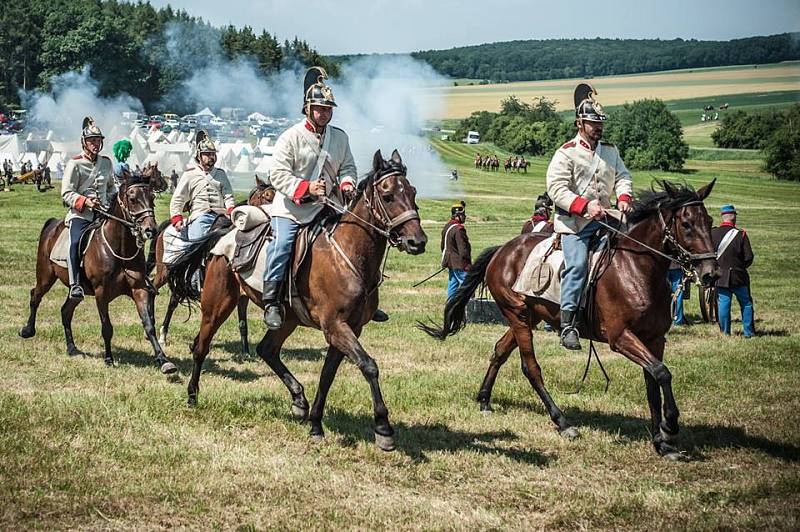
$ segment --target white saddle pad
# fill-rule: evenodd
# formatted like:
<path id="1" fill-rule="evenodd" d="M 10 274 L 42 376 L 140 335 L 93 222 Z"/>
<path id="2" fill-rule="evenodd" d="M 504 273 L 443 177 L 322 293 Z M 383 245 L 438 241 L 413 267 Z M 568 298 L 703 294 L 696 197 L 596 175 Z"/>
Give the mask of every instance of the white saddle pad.
<path id="1" fill-rule="evenodd" d="M 241 271 L 237 272 L 242 279 L 249 286 L 255 290 L 263 293 L 263 277 L 266 266 L 266 242 L 260 251 L 259 251 L 254 268 L 250 271 L 246 272 Z M 222 237 L 220 239 L 211 250 L 211 255 L 225 256 L 230 263 L 233 259 L 235 248 L 235 236 L 239 229 L 235 229 Z"/>
<path id="2" fill-rule="evenodd" d="M 522 270 L 512 288 L 515 292 L 560 304 L 560 277 L 564 267 L 564 258 L 562 249 L 554 251 L 547 257 L 546 262 L 552 269 L 552 276 L 549 285 L 541 292 L 535 292 L 533 288 L 534 282 L 533 276 L 534 270 L 542 261 L 544 256 L 550 249 L 556 235 L 554 234 L 536 245 L 530 253 Z M 589 262 L 589 273 L 587 278 L 591 278 L 602 253 L 590 251 Z M 586 291 L 586 285 L 583 290 Z"/>
<path id="3" fill-rule="evenodd" d="M 67 261 L 68 259 L 70 242 L 69 231 L 69 227 L 64 227 L 60 233 L 58 238 L 50 253 L 49 259 L 54 263 L 64 268 L 68 267 Z M 95 230 L 92 230 L 88 237 L 89 241 L 94 237 Z M 83 264 L 83 257 L 81 257 L 81 264 Z"/>
<path id="4" fill-rule="evenodd" d="M 189 245 L 180 237 L 180 233 L 171 223 L 163 230 L 163 237 L 164 249 L 162 261 L 168 265 L 174 263 L 180 254 Z"/>
<path id="5" fill-rule="evenodd" d="M 545 255 L 550 249 L 555 238 L 555 234 L 538 243 L 529 254 L 525 264 L 512 288 L 516 292 L 529 296 L 544 299 L 559 304 L 560 302 L 560 276 L 563 269 L 563 251 L 559 250 L 554 251 L 547 257 L 546 262 L 552 269 L 552 274 L 550 283 L 543 292 L 534 292 L 533 287 L 533 277 L 534 269 L 542 262 Z"/>

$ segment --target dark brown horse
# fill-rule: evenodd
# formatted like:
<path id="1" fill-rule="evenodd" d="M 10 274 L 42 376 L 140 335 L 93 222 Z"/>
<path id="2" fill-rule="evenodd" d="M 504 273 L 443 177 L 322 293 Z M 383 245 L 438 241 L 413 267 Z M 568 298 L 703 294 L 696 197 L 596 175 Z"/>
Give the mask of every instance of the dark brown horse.
<path id="1" fill-rule="evenodd" d="M 378 304 L 378 288 L 382 279 L 381 263 L 388 244 L 413 255 L 424 253 L 427 238 L 421 227 L 415 199 L 416 191 L 408 179 L 399 153 L 395 150 L 387 162 L 378 151 L 374 156 L 373 169 L 359 186 L 359 192 L 330 235 L 321 235 L 314 243 L 310 254 L 301 266 L 296 279 L 299 296 L 315 328 L 322 330 L 329 346 L 321 374 L 319 388 L 310 412 L 311 434 L 313 438 L 323 438 L 322 418 L 327 395 L 341 361 L 346 356 L 359 368 L 370 386 L 374 410 L 376 443 L 383 450 L 394 450 L 393 431 L 379 385 L 378 366 L 358 340 L 363 326 L 371 320 Z M 261 294 L 250 287 L 232 271 L 225 257 L 213 256 L 208 260 L 201 299 L 202 318 L 200 330 L 191 347 L 194 364 L 188 387 L 189 405 L 196 404 L 202 367 L 215 333 L 237 305 L 240 292 L 244 291 L 255 304 L 262 305 Z M 304 420 L 309 414 L 309 406 L 302 386 L 279 358 L 283 343 L 301 323 L 291 308 L 287 308 L 283 329 L 268 331 L 257 347 L 258 354 L 282 380 L 291 395 L 293 415 Z"/>
<path id="2" fill-rule="evenodd" d="M 168 267 L 163 261 L 164 248 L 163 231 L 171 221 L 167 220 L 158 227 L 158 234 L 151 245 L 147 263 L 148 275 L 155 271 L 153 282 L 156 292 L 151 294 L 150 309 L 150 315 L 155 317 L 155 299 L 157 292 L 168 282 Z M 249 194 L 247 204 L 253 206 L 259 206 L 273 203 L 275 189 L 255 175 L 255 181 L 256 185 Z M 250 356 L 250 351 L 248 338 L 247 315 L 248 297 L 242 293 L 238 306 L 238 322 L 243 356 Z M 163 345 L 167 345 L 167 338 L 172 317 L 180 302 L 180 298 L 175 294 L 171 292 L 163 323 L 159 330 L 159 342 Z M 221 216 L 211 227 L 212 231 L 218 230 L 226 219 Z"/>
<path id="3" fill-rule="evenodd" d="M 674 459 L 683 457 L 674 446 L 678 433 L 678 411 L 671 385 L 672 376 L 663 362 L 665 336 L 671 325 L 669 286 L 665 279 L 670 260 L 652 250 L 669 255 L 693 270 L 704 286 L 714 281 L 717 268 L 711 237 L 711 220 L 702 202 L 713 188 L 713 181 L 696 192 L 687 186 L 679 186 L 663 181 L 661 190 L 645 191 L 628 216 L 631 227 L 625 234 L 639 243 L 619 236 L 614 239 L 612 249 L 601 264 L 591 310 L 594 317 L 591 327 L 583 327 L 580 336 L 609 344 L 613 351 L 620 353 L 643 368 L 652 422 L 652 442 L 659 455 Z M 480 284 L 485 282 L 510 326 L 509 330 L 498 340 L 477 399 L 482 411 L 490 411 L 491 392 L 499 369 L 516 347 L 520 349 L 523 372 L 542 401 L 561 434 L 569 438 L 578 436 L 577 430 L 571 426 L 544 386 L 541 370 L 535 356 L 531 330 L 541 319 L 556 327 L 560 326 L 559 306 L 546 300 L 525 296 L 511 290 L 532 248 L 546 236 L 528 232 L 503 245 L 485 250 L 476 261 L 462 286 L 446 303 L 443 327 L 420 326 L 427 333 L 442 340 L 465 327 L 465 306 Z"/>
<path id="4" fill-rule="evenodd" d="M 126 175 L 120 185 L 118 193 L 113 199 L 110 211 L 111 217 L 100 215 L 94 225 L 97 229 L 85 252 L 83 260 L 83 286 L 86 293 L 94 295 L 100 318 L 105 347 L 104 360 L 107 365 L 112 365 L 111 343 L 113 330 L 108 311 L 109 303 L 123 294 L 134 300 L 147 337 L 154 349 L 156 366 L 165 374 L 176 372 L 176 366 L 168 361 L 156 337 L 148 307 L 149 284 L 146 273 L 145 255 L 143 251 L 144 242 L 155 234 L 154 195 L 151 180 L 160 183 L 161 177 L 156 164 L 146 167 L 142 176 Z M 37 280 L 30 297 L 30 315 L 26 325 L 18 332 L 24 339 L 34 336 L 37 309 L 43 297 L 58 279 L 68 286 L 68 271 L 50 260 L 50 252 L 66 225 L 59 219 L 50 219 L 45 223 L 40 236 L 37 255 Z M 74 310 L 81 301 L 67 298 L 60 310 L 67 344 L 67 354 L 73 356 L 83 354 L 75 345 L 71 325 Z"/>

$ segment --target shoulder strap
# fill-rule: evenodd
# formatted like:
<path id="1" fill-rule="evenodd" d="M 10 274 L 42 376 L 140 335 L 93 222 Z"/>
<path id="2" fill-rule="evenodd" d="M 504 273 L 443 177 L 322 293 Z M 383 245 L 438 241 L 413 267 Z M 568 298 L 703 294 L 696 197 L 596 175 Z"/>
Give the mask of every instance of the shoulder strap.
<path id="1" fill-rule="evenodd" d="M 592 162 L 589 171 L 588 176 L 589 180 L 584 188 L 578 195 L 582 197 L 592 182 L 601 160 L 600 152 L 602 144 L 598 143 L 594 152 Z"/>
<path id="2" fill-rule="evenodd" d="M 324 165 L 327 160 L 329 156 L 330 138 L 332 135 L 332 131 L 328 130 L 324 134 L 321 147 L 319 152 L 315 169 L 313 174 L 312 179 L 316 180 L 322 173 Z"/>
<path id="3" fill-rule="evenodd" d="M 446 231 L 443 240 L 443 247 L 441 260 L 443 261 L 447 250 L 448 236 L 450 232 L 453 228 L 457 226 L 457 224 L 450 224 L 450 225 Z"/>
<path id="4" fill-rule="evenodd" d="M 532 231 L 533 232 L 539 232 L 543 229 L 547 222 L 545 221 L 539 221 L 533 226 Z"/>
<path id="5" fill-rule="evenodd" d="M 717 250 L 717 258 L 719 259 L 727 249 L 734 239 L 739 232 L 739 229 L 733 228 L 727 232 L 721 241 Z"/>

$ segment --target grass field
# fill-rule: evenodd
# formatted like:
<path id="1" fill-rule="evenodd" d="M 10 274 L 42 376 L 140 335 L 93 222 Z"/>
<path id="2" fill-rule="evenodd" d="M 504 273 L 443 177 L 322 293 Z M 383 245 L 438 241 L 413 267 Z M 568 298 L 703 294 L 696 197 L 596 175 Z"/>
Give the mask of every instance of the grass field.
<path id="1" fill-rule="evenodd" d="M 384 393 L 397 434 L 398 451 L 388 455 L 374 448 L 368 387 L 354 366 L 343 364 L 328 400 L 326 441 L 316 445 L 307 438 L 308 426 L 290 419 L 286 389 L 261 360 L 237 361 L 238 333 L 233 319 L 219 331 L 205 368 L 198 408 L 186 408 L 186 379 L 192 364 L 187 347 L 198 328 L 198 316 L 178 311 L 167 352 L 180 368 L 180 378 L 169 381 L 156 372 L 131 301 L 118 299 L 111 307 L 117 368 L 104 368 L 99 322 L 91 297 L 76 310 L 75 339 L 90 357 L 67 359 L 58 310 L 67 290 L 59 285 L 43 300 L 36 338 L 24 341 L 16 335 L 28 311 L 28 292 L 33 283 L 36 240 L 45 218 L 64 215 L 60 199 L 52 192 L 40 195 L 29 185 L 0 193 L 0 298 L 0 428 L 0 525 L 4 529 L 312 528 L 471 529 L 797 529 L 800 523 L 800 401 L 797 388 L 800 335 L 797 211 L 800 184 L 771 181 L 750 161 L 690 160 L 685 174 L 637 173 L 636 186 L 648 186 L 652 178 L 684 179 L 695 186 L 719 178 L 708 204 L 711 212 L 727 201 L 736 204 L 757 256 L 752 271 L 758 338 L 722 337 L 713 325 L 698 324 L 669 333 L 666 362 L 673 372 L 676 397 L 681 410 L 681 445 L 695 460 L 670 464 L 656 457 L 649 442 L 649 419 L 641 370 L 602 346 L 599 353 L 613 381 L 607 394 L 596 366 L 583 393 L 569 396 L 583 372 L 584 355 L 561 351 L 555 335 L 535 332 L 537 353 L 553 397 L 581 429 L 583 438 L 571 442 L 560 439 L 522 374 L 515 354 L 500 374 L 494 394 L 495 414 L 481 415 L 474 400 L 500 326 L 473 325 L 445 343 L 435 342 L 414 329 L 415 320 L 440 316 L 445 290 L 444 275 L 414 290 L 411 285 L 439 267 L 438 236 L 453 199 L 466 198 L 474 253 L 515 236 L 544 184 L 545 159 L 535 159 L 528 175 L 489 174 L 471 169 L 472 146 L 433 141 L 448 166 L 457 167 L 461 176 L 450 199 L 419 201 L 431 247 L 420 258 L 391 253 L 380 301 L 392 320 L 367 326 L 362 341 L 379 362 Z M 323 337 L 316 331 L 301 330 L 285 344 L 284 359 L 313 398 L 322 362 Z M 263 331 L 259 313 L 251 306 L 250 335 L 254 343 Z M 696 292 L 686 307 L 691 320 L 698 321 Z M 158 200 L 158 219 L 166 218 L 168 197 Z"/>
<path id="2" fill-rule="evenodd" d="M 774 105 L 774 101 L 769 103 L 749 101 L 767 93 L 773 93 L 765 99 L 774 98 L 800 100 L 800 61 L 768 65 L 731 67 L 685 70 L 629 75 L 599 77 L 589 80 L 598 92 L 598 100 L 605 106 L 609 107 L 644 98 L 658 98 L 666 101 L 685 100 L 687 104 L 698 107 L 686 107 L 688 120 L 699 122 L 700 110 L 706 104 L 716 105 L 729 101 L 733 110 L 739 105 Z M 438 118 L 462 118 L 477 110 L 499 110 L 501 100 L 511 95 L 515 95 L 524 101 L 543 96 L 556 101 L 559 110 L 571 109 L 574 88 L 579 79 L 564 79 L 500 84 L 428 88 L 421 91 L 421 98 L 444 98 L 445 104 Z M 739 95 L 746 95 L 740 102 Z"/>

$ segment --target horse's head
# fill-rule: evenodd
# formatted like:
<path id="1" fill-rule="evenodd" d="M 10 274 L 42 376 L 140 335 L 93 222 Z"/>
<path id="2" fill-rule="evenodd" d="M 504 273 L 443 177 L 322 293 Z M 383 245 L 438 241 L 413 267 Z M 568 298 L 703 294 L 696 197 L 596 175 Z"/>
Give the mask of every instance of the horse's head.
<path id="1" fill-rule="evenodd" d="M 262 180 L 256 175 L 255 178 L 256 186 L 250 193 L 248 199 L 248 205 L 255 206 L 259 206 L 272 203 L 276 192 L 274 187 Z"/>
<path id="2" fill-rule="evenodd" d="M 146 166 L 141 175 L 125 173 L 118 193 L 117 200 L 122 211 L 123 218 L 134 224 L 132 231 L 137 238 L 143 240 L 148 240 L 154 237 L 158 231 L 154 213 L 154 193 L 150 179 L 146 180 L 144 176 L 153 176 L 153 169 L 160 176 L 156 165 Z"/>
<path id="3" fill-rule="evenodd" d="M 665 244 L 669 252 L 675 254 L 690 266 L 698 281 L 704 286 L 708 286 L 719 277 L 719 272 L 714 245 L 711 236 L 712 220 L 703 203 L 711 192 L 716 181 L 715 179 L 695 192 L 688 187 L 677 186 L 665 181 L 661 182 L 667 197 L 664 203 L 669 213 L 663 219 L 665 227 Z"/>
<path id="4" fill-rule="evenodd" d="M 157 162 L 153 162 L 146 165 L 144 169 L 141 172 L 141 181 L 149 184 L 153 191 L 159 193 L 166 191 L 168 187 L 168 183 L 166 179 L 160 171 Z"/>
<path id="5" fill-rule="evenodd" d="M 388 232 L 390 244 L 413 255 L 424 253 L 427 241 L 427 237 L 421 226 L 416 199 L 416 188 L 411 184 L 406 175 L 406 168 L 397 150 L 393 151 L 390 159 L 384 160 L 379 149 L 373 157 L 373 169 L 363 186 L 363 197 L 374 218 Z"/>

